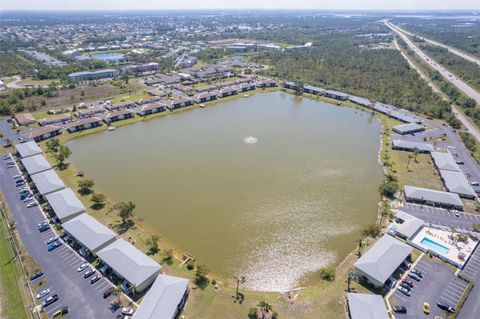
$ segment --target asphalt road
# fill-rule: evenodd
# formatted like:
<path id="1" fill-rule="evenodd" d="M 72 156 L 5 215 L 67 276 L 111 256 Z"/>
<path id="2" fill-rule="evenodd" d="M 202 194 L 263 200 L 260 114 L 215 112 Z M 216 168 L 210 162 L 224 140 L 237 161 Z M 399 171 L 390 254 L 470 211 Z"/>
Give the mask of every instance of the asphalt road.
<path id="1" fill-rule="evenodd" d="M 460 50 L 455 48 L 436 41 L 432 40 L 405 30 L 405 29 L 399 27 L 399 26 L 392 24 L 394 23 L 389 22 L 389 23 L 400 31 L 410 36 L 415 36 L 431 44 L 442 47 L 446 49 L 450 52 L 466 60 L 477 64 L 480 65 L 480 59 L 470 55 Z"/>
<path id="2" fill-rule="evenodd" d="M 469 295 L 468 299 L 466 300 L 457 317 L 457 319 L 478 319 L 480 312 L 480 248 L 477 248 L 471 256 L 467 263 L 464 267 L 461 273 L 463 275 L 470 279 L 474 282 L 474 286 Z"/>
<path id="3" fill-rule="evenodd" d="M 454 85 L 466 95 L 470 97 L 480 104 L 480 93 L 474 89 L 455 75 L 433 60 L 416 46 L 407 36 L 407 35 L 394 25 L 387 21 L 383 22 L 392 30 L 398 34 L 417 55 L 434 69 L 438 71 L 443 77 Z"/>
<path id="4" fill-rule="evenodd" d="M 65 241 L 62 246 L 50 252 L 47 251 L 46 240 L 56 235 L 50 230 L 40 233 L 36 225 L 47 219 L 39 207 L 27 208 L 25 203 L 19 199 L 19 192 L 12 178 L 15 174 L 19 174 L 18 168 L 5 168 L 5 162 L 0 158 L 0 188 L 13 215 L 17 231 L 24 246 L 30 255 L 40 266 L 45 275 L 37 280 L 48 281 L 41 286 L 52 289 L 51 295 L 58 294 L 60 300 L 45 308 L 46 313 L 50 316 L 64 306 L 69 306 L 70 312 L 66 318 L 115 318 L 120 310 L 111 309 L 110 302 L 113 296 L 103 300 L 103 291 L 112 285 L 104 278 L 91 286 L 89 279 L 85 280 L 82 273 L 77 272 L 78 266 L 85 262 Z"/>
<path id="5" fill-rule="evenodd" d="M 424 256 L 414 268 L 422 272 L 423 276 L 420 282 L 412 280 L 415 286 L 411 290 L 411 296 L 407 296 L 397 290 L 390 296 L 390 302 L 392 306 L 398 305 L 407 307 L 407 314 L 395 314 L 396 318 L 400 319 L 413 318 L 411 319 L 426 318 L 433 318 L 437 315 L 445 318 L 445 312 L 436 306 L 437 302 L 441 301 L 446 303 L 451 306 L 456 307 L 467 286 L 467 283 L 454 275 L 450 267 L 438 260 L 432 260 Z M 423 302 L 429 303 L 430 307 L 430 315 L 426 316 L 423 311 Z"/>

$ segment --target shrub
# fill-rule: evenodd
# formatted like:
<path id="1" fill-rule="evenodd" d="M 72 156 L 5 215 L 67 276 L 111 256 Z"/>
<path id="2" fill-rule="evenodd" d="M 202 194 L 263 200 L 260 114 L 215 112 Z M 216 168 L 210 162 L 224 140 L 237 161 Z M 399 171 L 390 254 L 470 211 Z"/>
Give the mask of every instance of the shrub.
<path id="1" fill-rule="evenodd" d="M 321 279 L 326 281 L 330 281 L 330 282 L 335 280 L 335 275 L 336 271 L 334 267 L 326 267 L 321 269 L 320 270 L 320 277 Z"/>
<path id="2" fill-rule="evenodd" d="M 398 190 L 398 184 L 394 181 L 385 181 L 380 187 L 380 193 L 384 196 L 386 197 L 393 198 L 395 194 Z"/>

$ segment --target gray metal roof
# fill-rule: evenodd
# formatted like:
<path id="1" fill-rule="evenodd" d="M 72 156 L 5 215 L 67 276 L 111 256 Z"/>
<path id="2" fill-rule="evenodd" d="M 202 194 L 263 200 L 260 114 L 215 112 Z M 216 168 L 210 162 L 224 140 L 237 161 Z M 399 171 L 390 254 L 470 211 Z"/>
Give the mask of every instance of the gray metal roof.
<path id="1" fill-rule="evenodd" d="M 440 170 L 440 174 L 444 182 L 446 189 L 450 192 L 458 194 L 461 196 L 470 197 L 475 197 L 476 193 L 475 192 L 462 172 L 458 172 L 446 170 Z"/>
<path id="2" fill-rule="evenodd" d="M 65 188 L 65 186 L 61 179 L 58 176 L 54 170 L 49 170 L 47 171 L 32 175 L 31 177 L 36 187 L 41 195 L 45 195 Z"/>
<path id="3" fill-rule="evenodd" d="M 357 96 L 351 95 L 349 95 L 349 99 L 350 101 L 359 105 L 367 107 L 371 107 L 372 106 L 372 102 L 369 100 L 365 98 Z"/>
<path id="4" fill-rule="evenodd" d="M 87 248 L 91 251 L 95 253 L 98 248 L 115 239 L 116 235 L 113 231 L 99 222 L 93 217 L 88 214 L 84 213 L 62 224 L 62 227 L 69 233 L 78 241 Z"/>
<path id="5" fill-rule="evenodd" d="M 126 279 L 137 288 L 139 286 L 156 273 L 160 271 L 161 267 L 157 262 L 143 253 L 135 247 L 123 239 L 119 239 L 101 250 L 96 254 L 105 262 L 119 274 Z"/>
<path id="6" fill-rule="evenodd" d="M 389 230 L 393 230 L 393 231 L 406 237 L 407 239 L 412 237 L 422 226 L 425 222 L 423 220 L 418 218 L 399 210 L 396 214 L 396 218 L 395 218 L 394 222 L 389 225 Z"/>
<path id="7" fill-rule="evenodd" d="M 349 94 L 343 92 L 332 90 L 325 90 L 325 92 L 323 93 L 327 94 L 343 97 L 349 98 Z"/>
<path id="8" fill-rule="evenodd" d="M 63 222 L 76 215 L 80 213 L 85 211 L 85 208 L 75 194 L 70 188 L 67 188 L 56 192 L 46 195 L 46 199 L 59 219 Z"/>
<path id="9" fill-rule="evenodd" d="M 401 134 L 407 134 L 411 132 L 416 132 L 425 130 L 424 129 L 424 127 L 422 125 L 414 123 L 409 123 L 405 124 L 399 125 L 393 127 L 393 130 L 398 133 Z"/>
<path id="10" fill-rule="evenodd" d="M 413 151 L 416 149 L 420 151 L 429 152 L 435 151 L 433 145 L 427 143 L 413 142 L 395 139 L 396 140 L 392 140 L 392 143 L 394 147 L 405 149 Z"/>
<path id="11" fill-rule="evenodd" d="M 50 164 L 41 153 L 37 155 L 31 156 L 30 157 L 22 158 L 21 161 L 22 163 L 29 175 L 31 175 L 45 171 L 49 170 L 52 168 Z"/>
<path id="12" fill-rule="evenodd" d="M 351 318 L 354 319 L 389 319 L 386 307 L 383 299 L 381 295 L 366 294 L 356 293 L 347 293 L 348 304 Z"/>
<path id="13" fill-rule="evenodd" d="M 419 123 L 421 120 L 412 114 L 403 110 L 400 109 L 392 105 L 377 102 L 371 107 L 381 113 L 385 114 L 391 117 L 407 123 Z"/>
<path id="14" fill-rule="evenodd" d="M 442 191 L 428 189 L 415 187 L 411 186 L 405 186 L 404 189 L 405 195 L 407 199 L 422 200 L 428 201 L 430 202 L 448 205 L 458 206 L 459 207 L 463 207 L 463 203 L 458 194 L 451 193 Z"/>
<path id="15" fill-rule="evenodd" d="M 325 90 L 325 89 L 318 87 L 310 85 L 306 85 L 308 84 L 304 85 L 304 89 L 311 90 L 311 91 L 324 92 Z"/>
<path id="16" fill-rule="evenodd" d="M 27 142 L 15 145 L 15 147 L 21 158 L 23 158 L 39 154 L 43 154 L 41 149 L 35 141 L 30 141 L 28 142 Z"/>
<path id="17" fill-rule="evenodd" d="M 188 287 L 189 280 L 188 279 L 160 274 L 145 296 L 139 307 L 133 316 L 133 319 L 173 319 L 176 313 L 178 305 L 179 305 Z"/>
<path id="18" fill-rule="evenodd" d="M 431 154 L 432 158 L 439 170 L 447 170 L 460 172 L 461 171 L 455 160 L 452 155 L 448 152 L 431 152 Z"/>
<path id="19" fill-rule="evenodd" d="M 377 241 L 367 252 L 363 254 L 361 258 L 356 261 L 355 266 L 358 270 L 359 269 L 379 282 L 384 283 L 392 274 L 412 251 L 412 247 L 388 235 L 385 235 Z"/>

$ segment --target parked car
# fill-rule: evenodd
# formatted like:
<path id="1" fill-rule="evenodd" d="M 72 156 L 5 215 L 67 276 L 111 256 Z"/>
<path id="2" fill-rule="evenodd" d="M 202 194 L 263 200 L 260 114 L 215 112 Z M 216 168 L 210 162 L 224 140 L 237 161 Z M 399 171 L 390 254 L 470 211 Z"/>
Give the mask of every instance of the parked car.
<path id="1" fill-rule="evenodd" d="M 84 277 L 85 279 L 93 275 L 94 273 L 95 275 L 96 270 L 90 269 L 88 271 L 84 273 Z"/>
<path id="2" fill-rule="evenodd" d="M 36 202 L 32 202 L 28 204 L 27 207 L 28 208 L 30 208 L 38 205 L 38 203 Z"/>
<path id="3" fill-rule="evenodd" d="M 389 277 L 385 283 L 385 286 L 389 289 L 395 288 L 393 287 L 395 286 L 397 282 L 393 277 Z"/>
<path id="4" fill-rule="evenodd" d="M 45 242 L 47 245 L 51 244 L 59 239 L 56 237 L 52 237 L 50 238 Z"/>
<path id="5" fill-rule="evenodd" d="M 438 302 L 437 305 L 440 309 L 444 310 L 451 313 L 455 312 L 455 309 L 451 306 L 446 303 L 442 302 Z"/>
<path id="6" fill-rule="evenodd" d="M 59 298 L 57 294 L 55 294 L 51 296 L 44 300 L 42 304 L 43 308 L 44 308 L 52 304 L 58 300 Z"/>
<path id="7" fill-rule="evenodd" d="M 399 286 L 397 289 L 405 295 L 408 296 L 412 295 L 411 294 L 410 290 L 406 289 L 406 288 Z"/>
<path id="8" fill-rule="evenodd" d="M 419 276 L 414 273 L 410 272 L 408 275 L 408 277 L 413 278 L 411 279 L 415 279 L 414 280 L 419 282 L 421 279 Z"/>
<path id="9" fill-rule="evenodd" d="M 39 271 L 36 271 L 30 278 L 31 281 L 33 281 L 39 278 L 44 275 L 43 272 Z"/>
<path id="10" fill-rule="evenodd" d="M 16 184 L 16 187 L 24 186 L 25 184 L 24 180 L 23 182 L 22 180 L 21 182 Z"/>
<path id="11" fill-rule="evenodd" d="M 407 284 L 402 282 L 400 285 L 402 287 L 410 291 L 411 289 L 411 287 Z"/>
<path id="12" fill-rule="evenodd" d="M 101 275 L 97 275 L 95 276 L 90 279 L 90 283 L 93 284 L 100 280 L 102 278 Z"/>
<path id="13" fill-rule="evenodd" d="M 107 298 L 113 293 L 114 289 L 115 288 L 111 287 L 109 288 L 103 292 L 103 298 L 105 299 Z"/>
<path id="14" fill-rule="evenodd" d="M 423 278 L 423 276 L 422 272 L 416 269 L 412 269 L 411 272 L 412 273 L 416 274 L 418 277 Z"/>
<path id="15" fill-rule="evenodd" d="M 122 308 L 122 314 L 125 315 L 133 315 L 134 311 L 132 308 Z"/>
<path id="16" fill-rule="evenodd" d="M 425 302 L 423 304 L 423 312 L 428 315 L 429 313 L 430 315 L 430 307 L 429 303 Z"/>
<path id="17" fill-rule="evenodd" d="M 41 291 L 38 294 L 37 292 L 36 298 L 39 299 L 40 299 L 47 295 L 51 292 L 50 289 L 46 288 L 48 289 L 45 289 Z"/>
<path id="18" fill-rule="evenodd" d="M 413 281 L 410 280 L 406 278 L 402 280 L 402 283 L 404 283 L 411 287 L 412 289 L 414 286 L 414 285 Z"/>
<path id="19" fill-rule="evenodd" d="M 403 306 L 393 306 L 392 309 L 395 313 L 407 313 L 407 308 Z"/>
<path id="20" fill-rule="evenodd" d="M 50 227 L 49 223 L 47 222 L 49 221 L 45 221 L 43 222 L 38 224 L 37 227 L 41 233 L 42 232 L 48 230 Z"/>
<path id="21" fill-rule="evenodd" d="M 61 246 L 62 244 L 61 242 L 57 241 L 53 243 L 49 245 L 48 245 L 47 249 L 48 251 L 52 251 Z"/>
<path id="22" fill-rule="evenodd" d="M 23 177 L 23 175 L 19 174 L 15 175 L 11 178 L 13 179 L 17 179 Z"/>
<path id="23" fill-rule="evenodd" d="M 412 263 L 410 261 L 406 260 L 405 261 L 404 259 L 403 264 L 407 269 L 410 269 L 412 267 Z"/>
<path id="24" fill-rule="evenodd" d="M 82 264 L 77 268 L 77 272 L 81 272 L 88 268 L 89 264 L 88 263 L 84 263 Z"/>

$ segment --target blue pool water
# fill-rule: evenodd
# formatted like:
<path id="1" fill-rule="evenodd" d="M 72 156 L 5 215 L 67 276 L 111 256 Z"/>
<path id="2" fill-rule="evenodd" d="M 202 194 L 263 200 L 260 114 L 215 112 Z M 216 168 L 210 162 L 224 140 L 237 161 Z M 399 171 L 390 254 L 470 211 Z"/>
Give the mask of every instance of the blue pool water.
<path id="1" fill-rule="evenodd" d="M 421 240 L 421 244 L 425 245 L 426 246 L 432 250 L 443 255 L 447 255 L 450 249 L 430 239 L 426 237 L 425 237 Z"/>

